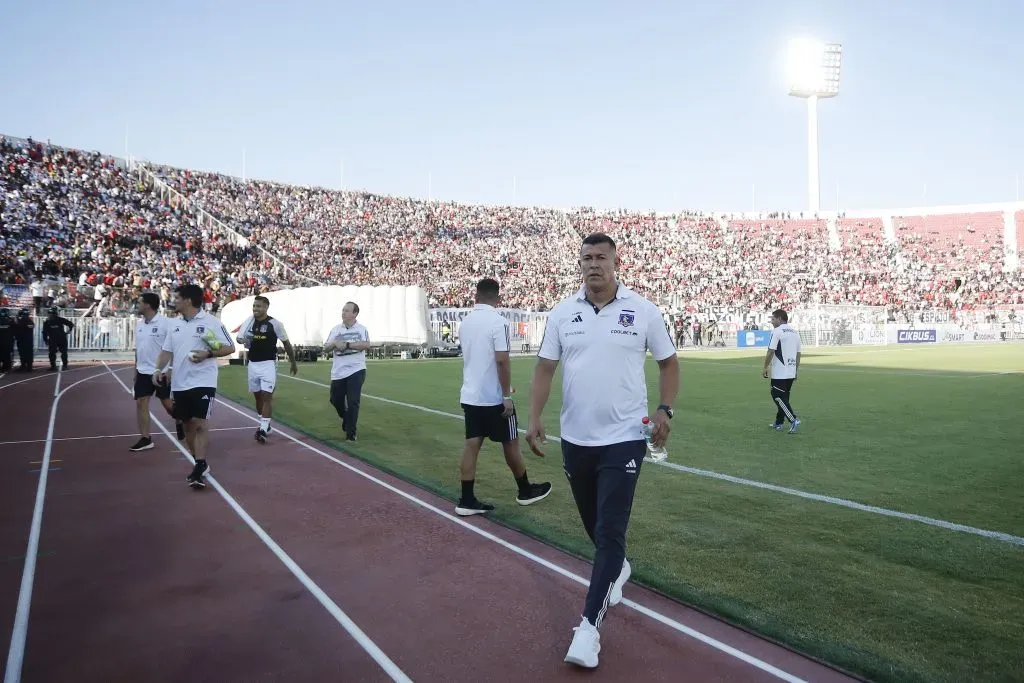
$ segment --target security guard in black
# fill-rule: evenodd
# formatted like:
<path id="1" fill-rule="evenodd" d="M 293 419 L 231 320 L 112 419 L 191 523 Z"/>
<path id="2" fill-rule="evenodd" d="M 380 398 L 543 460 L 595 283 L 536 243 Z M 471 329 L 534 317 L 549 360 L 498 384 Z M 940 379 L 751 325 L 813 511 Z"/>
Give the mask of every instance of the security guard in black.
<path id="1" fill-rule="evenodd" d="M 34 346 L 35 322 L 30 316 L 27 308 L 21 308 L 13 326 L 14 336 L 18 351 L 20 363 L 19 371 L 31 372 L 34 358 Z"/>
<path id="2" fill-rule="evenodd" d="M 48 345 L 50 366 L 51 370 L 57 370 L 56 359 L 58 351 L 61 353 L 62 369 L 67 369 L 68 363 L 68 339 L 67 332 L 75 327 L 71 321 L 60 316 L 57 307 L 49 309 L 49 315 L 42 325 L 42 340 Z"/>
<path id="3" fill-rule="evenodd" d="M 10 316 L 9 311 L 5 308 L 0 308 L 0 373 L 6 373 L 12 371 L 13 359 L 14 337 L 13 321 Z"/>

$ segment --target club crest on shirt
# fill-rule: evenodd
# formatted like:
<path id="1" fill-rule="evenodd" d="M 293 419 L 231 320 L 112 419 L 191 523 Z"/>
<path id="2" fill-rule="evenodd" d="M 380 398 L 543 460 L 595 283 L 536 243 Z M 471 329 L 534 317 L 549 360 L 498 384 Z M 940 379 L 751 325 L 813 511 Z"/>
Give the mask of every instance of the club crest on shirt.
<path id="1" fill-rule="evenodd" d="M 635 318 L 633 313 L 624 312 L 619 314 L 618 323 L 621 327 L 627 328 L 633 326 Z"/>
<path id="2" fill-rule="evenodd" d="M 205 330 L 204 326 L 197 326 L 196 331 L 199 334 L 203 334 Z"/>
<path id="3" fill-rule="evenodd" d="M 262 324 L 259 329 L 259 332 L 264 333 L 268 332 L 267 331 L 267 326 L 266 324 Z"/>

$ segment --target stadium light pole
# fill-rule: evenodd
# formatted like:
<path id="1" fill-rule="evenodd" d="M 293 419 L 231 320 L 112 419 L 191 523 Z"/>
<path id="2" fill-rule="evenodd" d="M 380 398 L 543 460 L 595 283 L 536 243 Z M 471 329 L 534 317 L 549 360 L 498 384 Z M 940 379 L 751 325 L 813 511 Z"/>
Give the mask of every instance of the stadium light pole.
<path id="1" fill-rule="evenodd" d="M 790 41 L 787 64 L 789 87 L 789 95 L 806 99 L 808 115 L 808 209 L 812 214 L 819 212 L 820 204 L 818 133 L 818 122 L 817 107 L 819 99 L 836 97 L 839 93 L 841 57 L 841 44 L 828 44 L 808 38 L 799 38 Z"/>

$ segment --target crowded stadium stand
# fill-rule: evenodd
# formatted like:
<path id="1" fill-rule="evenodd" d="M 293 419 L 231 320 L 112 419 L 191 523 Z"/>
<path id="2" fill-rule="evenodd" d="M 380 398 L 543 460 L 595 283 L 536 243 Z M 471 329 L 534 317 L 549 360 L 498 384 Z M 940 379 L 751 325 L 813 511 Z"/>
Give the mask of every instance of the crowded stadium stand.
<path id="1" fill-rule="evenodd" d="M 1024 279 L 1018 266 L 1018 246 L 1024 238 L 1024 203 L 866 212 L 731 214 L 691 211 L 671 213 L 471 205 L 361 192 L 295 186 L 129 160 L 12 137 L 0 138 L 0 272 L 4 306 L 44 312 L 51 304 L 97 318 L 129 315 L 140 292 L 153 289 L 167 302 L 178 283 L 197 282 L 205 287 L 210 311 L 254 293 L 302 285 L 415 285 L 425 288 L 432 309 L 459 309 L 470 305 L 474 282 L 488 275 L 501 280 L 505 307 L 541 313 L 579 286 L 577 255 L 580 238 L 593 231 L 609 232 L 620 245 L 623 281 L 661 304 L 669 324 L 690 329 L 691 323 L 729 320 L 734 327 L 761 326 L 765 314 L 774 308 L 871 307 L 887 321 L 1016 320 L 1015 310 L 1024 304 Z"/>

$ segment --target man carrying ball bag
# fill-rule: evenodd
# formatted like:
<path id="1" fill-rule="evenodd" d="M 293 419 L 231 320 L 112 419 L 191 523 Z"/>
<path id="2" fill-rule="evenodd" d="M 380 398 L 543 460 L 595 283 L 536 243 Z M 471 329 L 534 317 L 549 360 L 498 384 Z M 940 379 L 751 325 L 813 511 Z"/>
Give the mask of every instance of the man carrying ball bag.
<path id="1" fill-rule="evenodd" d="M 167 335 L 157 362 L 154 383 L 170 382 L 174 401 L 175 418 L 184 423 L 188 450 L 195 460 L 194 468 L 186 482 L 193 488 L 200 489 L 206 487 L 203 478 L 211 472 L 206 460 L 209 439 L 208 422 L 216 392 L 218 376 L 217 359 L 234 353 L 235 347 L 228 331 L 218 319 L 202 310 L 203 290 L 199 285 L 189 284 L 176 288 L 175 309 L 181 317 L 173 320 L 173 326 Z M 166 371 L 168 362 L 172 362 L 173 372 Z"/>

